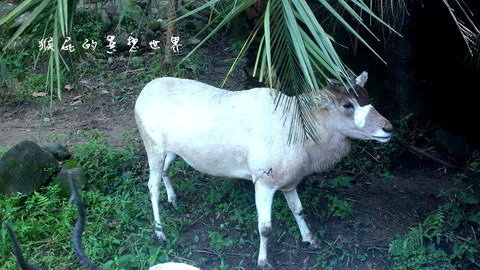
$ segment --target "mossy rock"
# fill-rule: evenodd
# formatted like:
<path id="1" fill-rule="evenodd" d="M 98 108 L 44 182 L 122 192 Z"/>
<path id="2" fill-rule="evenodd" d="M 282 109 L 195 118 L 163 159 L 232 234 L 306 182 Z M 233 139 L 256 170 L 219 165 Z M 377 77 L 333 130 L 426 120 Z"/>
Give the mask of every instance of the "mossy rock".
<path id="1" fill-rule="evenodd" d="M 42 148 L 42 149 L 50 153 L 59 161 L 63 161 L 68 159 L 71 157 L 71 153 L 69 152 L 67 148 L 59 143 L 51 142 L 45 142 L 37 144 Z"/>
<path id="2" fill-rule="evenodd" d="M 60 171 L 55 178 L 54 183 L 59 182 L 61 189 L 61 195 L 64 197 L 71 197 L 71 191 L 69 181 L 69 176 L 71 176 L 76 187 L 80 192 L 84 187 L 86 182 L 86 178 L 85 173 L 83 168 L 79 167 L 71 167 L 71 163 L 66 162 Z"/>
<path id="3" fill-rule="evenodd" d="M 7 151 L 0 159 L 0 194 L 10 195 L 21 194 L 29 194 L 36 190 L 50 180 L 60 169 L 57 159 L 50 153 L 44 150 L 35 143 L 30 141 L 22 141 Z"/>
<path id="4" fill-rule="evenodd" d="M 142 57 L 136 56 L 133 57 L 132 56 L 129 62 L 129 66 L 130 66 L 134 68 L 138 68 L 144 66 L 145 61 Z"/>
<path id="5" fill-rule="evenodd" d="M 101 25 L 101 29 L 103 33 L 105 33 L 111 29 L 113 24 L 112 25 L 112 21 L 109 16 L 106 10 L 104 9 L 100 9 L 97 14 L 97 18 Z"/>

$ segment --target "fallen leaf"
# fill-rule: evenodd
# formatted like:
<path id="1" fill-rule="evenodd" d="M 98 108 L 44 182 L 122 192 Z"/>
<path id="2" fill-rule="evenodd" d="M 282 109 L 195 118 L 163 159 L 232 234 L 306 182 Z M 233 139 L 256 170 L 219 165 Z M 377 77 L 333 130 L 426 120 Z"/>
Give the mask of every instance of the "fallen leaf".
<path id="1" fill-rule="evenodd" d="M 65 88 L 68 92 L 69 91 L 75 88 L 75 87 L 69 84 L 68 84 L 64 86 L 64 90 Z"/>
<path id="2" fill-rule="evenodd" d="M 42 97 L 46 96 L 46 93 L 44 92 L 33 92 L 32 95 L 34 97 Z"/>
<path id="3" fill-rule="evenodd" d="M 83 102 L 81 100 L 77 100 L 75 101 L 70 103 L 71 106 L 73 106 L 81 104 Z"/>
<path id="4" fill-rule="evenodd" d="M 82 95 L 84 94 L 73 97 L 72 101 L 73 100 L 74 101 L 78 100 L 85 95 Z"/>

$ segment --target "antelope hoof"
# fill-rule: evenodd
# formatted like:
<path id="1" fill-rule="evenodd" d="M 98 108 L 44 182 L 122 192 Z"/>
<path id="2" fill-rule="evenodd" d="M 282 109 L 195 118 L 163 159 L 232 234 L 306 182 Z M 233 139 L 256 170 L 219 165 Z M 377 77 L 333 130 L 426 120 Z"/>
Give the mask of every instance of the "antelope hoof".
<path id="1" fill-rule="evenodd" d="M 163 232 L 159 231 L 155 231 L 155 235 L 157 239 L 161 242 L 167 241 L 166 240 L 166 236 Z"/>
<path id="2" fill-rule="evenodd" d="M 176 199 L 171 200 L 169 201 L 175 209 L 178 209 L 178 205 Z"/>
<path id="3" fill-rule="evenodd" d="M 274 267 L 265 260 L 266 261 L 259 261 L 256 268 L 258 270 L 274 270 Z"/>
<path id="4" fill-rule="evenodd" d="M 177 200 L 175 195 L 171 195 L 173 196 L 169 196 L 168 201 L 168 202 L 172 204 L 172 205 L 175 209 L 179 209 L 178 208 Z"/>
<path id="5" fill-rule="evenodd" d="M 317 237 L 313 237 L 312 240 L 308 241 L 303 241 L 303 243 L 309 248 L 307 249 L 312 249 L 312 250 L 320 248 L 320 242 Z"/>

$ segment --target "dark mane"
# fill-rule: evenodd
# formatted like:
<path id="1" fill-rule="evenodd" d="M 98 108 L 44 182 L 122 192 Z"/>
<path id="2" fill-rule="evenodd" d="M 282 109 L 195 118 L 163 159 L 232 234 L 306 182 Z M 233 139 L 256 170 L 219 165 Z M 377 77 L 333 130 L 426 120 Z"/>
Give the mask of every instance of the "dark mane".
<path id="1" fill-rule="evenodd" d="M 355 98 L 360 106 L 364 106 L 370 104 L 370 99 L 366 89 L 359 85 L 355 84 L 354 89 L 350 88 L 347 89 L 343 83 L 337 80 L 333 79 L 332 78 L 326 87 L 326 91 L 327 90 L 336 96 L 337 99 L 348 98 Z"/>

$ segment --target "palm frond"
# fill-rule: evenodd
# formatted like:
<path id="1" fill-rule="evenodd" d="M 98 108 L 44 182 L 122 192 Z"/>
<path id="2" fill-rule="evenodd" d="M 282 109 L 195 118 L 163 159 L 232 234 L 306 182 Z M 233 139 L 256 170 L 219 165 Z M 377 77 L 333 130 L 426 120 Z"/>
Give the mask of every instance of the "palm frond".
<path id="1" fill-rule="evenodd" d="M 276 105 L 283 104 L 286 110 L 294 110 L 288 114 L 292 115 L 289 140 L 303 139 L 307 138 L 316 139 L 313 117 L 313 107 L 306 104 L 312 104 L 310 92 L 322 89 L 328 79 L 333 77 L 348 84 L 349 75 L 345 66 L 336 51 L 332 36 L 328 34 L 315 15 L 310 6 L 305 0 L 266 0 L 266 7 L 241 49 L 226 77 L 224 83 L 234 68 L 254 42 L 260 38 L 254 69 L 254 76 L 258 76 L 259 81 L 277 89 L 285 94 L 276 97 Z M 333 6 L 326 0 L 317 0 L 327 11 L 376 55 L 380 57 L 359 33 L 349 24 L 345 18 L 347 14 L 373 36 L 374 34 L 364 21 L 361 13 L 365 13 L 394 33 L 399 34 L 395 30 L 379 17 L 373 11 L 363 0 L 338 0 L 339 5 Z M 176 20 L 180 20 L 194 13 L 207 8 L 217 7 L 215 15 L 199 34 L 214 26 L 208 34 L 184 59 L 190 56 L 224 25 L 256 2 L 252 0 L 244 0 L 228 1 L 212 0 Z"/>
<path id="2" fill-rule="evenodd" d="M 73 20 L 73 15 L 77 1 L 75 0 L 25 0 L 0 20 L 0 26 L 7 28 L 14 23 L 15 19 L 27 12 L 32 12 L 29 16 L 11 36 L 3 48 L 3 50 L 9 49 L 17 38 L 24 36 L 28 37 L 28 42 L 35 42 L 50 37 L 52 38 L 53 50 L 49 50 L 49 58 L 47 74 L 47 80 L 46 85 L 48 85 L 51 94 L 56 93 L 57 97 L 61 99 L 61 80 L 62 70 L 68 67 L 62 57 L 62 53 L 60 44 L 60 40 L 66 38 L 71 31 Z M 56 82 L 56 91 L 54 89 L 53 84 L 54 79 Z"/>
<path id="3" fill-rule="evenodd" d="M 480 31 L 475 23 L 472 18 L 473 14 L 467 5 L 463 1 L 459 0 L 443 0 L 443 2 L 447 8 L 458 29 L 469 51 L 470 55 L 474 55 L 478 49 L 477 44 L 477 40 L 480 36 Z M 460 14 L 458 14 L 454 8 L 454 6 L 458 8 Z"/>

